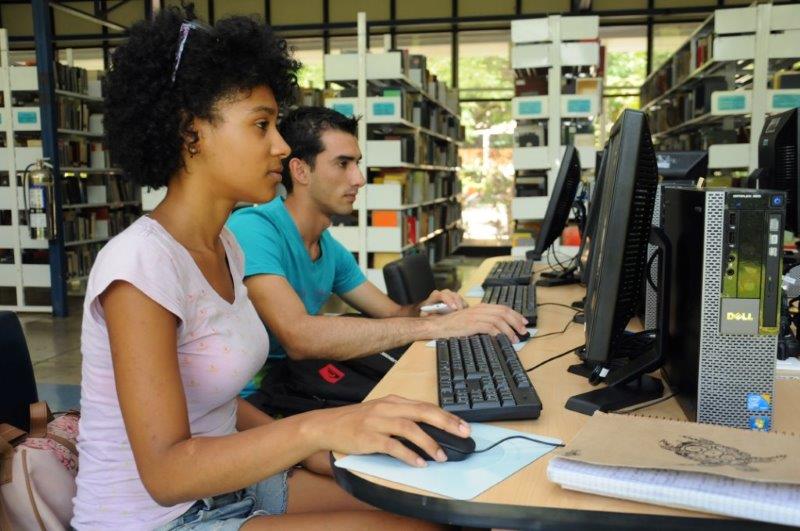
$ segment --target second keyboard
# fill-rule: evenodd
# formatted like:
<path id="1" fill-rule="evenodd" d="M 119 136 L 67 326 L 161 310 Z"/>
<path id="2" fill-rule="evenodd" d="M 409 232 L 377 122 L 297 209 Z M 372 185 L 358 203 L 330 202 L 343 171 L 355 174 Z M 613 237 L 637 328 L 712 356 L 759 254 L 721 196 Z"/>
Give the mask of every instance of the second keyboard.
<path id="1" fill-rule="evenodd" d="M 529 326 L 535 326 L 537 320 L 536 297 L 536 291 L 534 283 L 523 285 L 492 286 L 486 288 L 481 302 L 493 304 L 499 304 L 507 306 L 519 313 L 528 320 Z"/>

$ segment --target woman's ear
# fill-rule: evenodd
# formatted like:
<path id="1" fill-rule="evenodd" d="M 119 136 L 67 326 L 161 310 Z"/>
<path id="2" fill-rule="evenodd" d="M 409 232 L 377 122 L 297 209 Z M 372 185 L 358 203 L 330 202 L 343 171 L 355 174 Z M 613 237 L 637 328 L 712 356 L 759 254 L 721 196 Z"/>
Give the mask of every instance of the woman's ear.
<path id="1" fill-rule="evenodd" d="M 182 125 L 181 132 L 181 136 L 183 140 L 183 148 L 188 154 L 190 158 L 192 158 L 200 153 L 200 144 L 201 138 L 200 129 L 197 118 L 185 118 Z"/>

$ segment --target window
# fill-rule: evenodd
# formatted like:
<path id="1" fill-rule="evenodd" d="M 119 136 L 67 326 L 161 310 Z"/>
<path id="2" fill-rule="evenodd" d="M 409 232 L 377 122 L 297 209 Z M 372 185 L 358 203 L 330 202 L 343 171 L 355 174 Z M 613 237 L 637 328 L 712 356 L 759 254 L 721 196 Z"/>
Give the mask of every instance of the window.
<path id="1" fill-rule="evenodd" d="M 686 22 L 684 23 L 677 22 L 666 24 L 655 24 L 653 30 L 653 57 L 652 68 L 656 69 L 681 45 L 688 39 L 689 35 L 695 31 L 700 23 L 696 22 Z"/>
<path id="2" fill-rule="evenodd" d="M 458 83 L 462 100 L 494 98 L 508 99 L 513 96 L 514 76 L 510 66 L 510 30 L 500 31 L 472 31 L 459 33 Z"/>
<path id="3" fill-rule="evenodd" d="M 426 56 L 428 70 L 440 80 L 445 81 L 448 86 L 453 86 L 452 79 L 451 56 L 452 50 L 451 33 L 426 33 L 424 34 L 397 34 L 395 40 L 397 48 L 408 49 L 410 54 L 420 54 Z"/>
<path id="4" fill-rule="evenodd" d="M 324 87 L 323 58 L 323 39 L 319 38 L 310 38 L 306 39 L 287 39 L 287 43 L 292 50 L 294 58 L 302 63 L 302 67 L 298 73 L 298 82 L 301 87 L 311 87 L 320 89 Z"/>
<path id="5" fill-rule="evenodd" d="M 602 28 L 600 33 L 601 43 L 605 50 L 604 95 L 603 109 L 604 133 L 608 133 L 616 120 L 625 108 L 639 109 L 639 90 L 646 76 L 647 53 L 646 48 L 646 26 L 628 26 L 626 27 L 610 27 Z M 605 141 L 605 136 L 601 134 L 601 142 Z"/>

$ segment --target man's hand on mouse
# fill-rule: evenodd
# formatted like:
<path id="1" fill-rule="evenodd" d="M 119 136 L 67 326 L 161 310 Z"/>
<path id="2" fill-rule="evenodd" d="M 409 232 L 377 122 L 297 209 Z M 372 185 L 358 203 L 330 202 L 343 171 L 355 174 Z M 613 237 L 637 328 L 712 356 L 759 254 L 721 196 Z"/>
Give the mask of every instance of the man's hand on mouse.
<path id="1" fill-rule="evenodd" d="M 473 307 L 430 319 L 431 331 L 430 338 L 460 337 L 483 333 L 492 335 L 505 334 L 513 344 L 519 341 L 518 335 L 525 335 L 527 331 L 527 320 L 522 315 L 503 305 L 481 303 Z"/>
<path id="2" fill-rule="evenodd" d="M 420 402 L 392 395 L 354 405 L 315 411 L 305 414 L 306 418 L 314 417 L 315 421 L 306 423 L 301 429 L 309 432 L 321 450 L 328 450 L 349 454 L 385 453 L 416 467 L 426 467 L 425 460 L 399 441 L 397 437 L 403 438 L 413 443 L 437 461 L 445 461 L 446 457 L 439 445 L 417 425 L 418 421 L 426 423 L 460 437 L 469 437 L 470 429 L 468 423 L 430 403 Z"/>
<path id="3" fill-rule="evenodd" d="M 466 308 L 468 305 L 464 299 L 458 294 L 448 289 L 442 290 L 435 290 L 423 301 L 419 304 L 420 310 L 420 316 L 424 317 L 430 315 L 434 315 L 453 312 Z M 430 312 L 423 309 L 433 307 L 439 303 L 444 303 L 447 307 L 448 312 L 440 311 Z"/>

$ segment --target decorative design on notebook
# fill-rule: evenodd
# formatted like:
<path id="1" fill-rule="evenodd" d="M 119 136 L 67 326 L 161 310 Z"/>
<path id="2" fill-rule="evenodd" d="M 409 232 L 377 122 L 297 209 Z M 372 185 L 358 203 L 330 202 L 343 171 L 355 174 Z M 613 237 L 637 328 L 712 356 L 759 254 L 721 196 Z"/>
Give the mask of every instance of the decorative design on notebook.
<path id="1" fill-rule="evenodd" d="M 737 449 L 733 447 L 720 444 L 708 439 L 683 435 L 685 440 L 672 444 L 666 440 L 662 439 L 659 444 L 663 449 L 673 452 L 677 455 L 696 462 L 700 465 L 709 467 L 730 466 L 746 472 L 756 472 L 759 470 L 751 465 L 755 463 L 768 463 L 785 459 L 787 455 L 778 455 L 770 457 L 756 457 L 749 453 Z"/>
<path id="2" fill-rule="evenodd" d="M 570 450 L 564 451 L 561 455 L 564 457 L 577 457 L 581 455 L 581 451 L 578 449 L 573 449 L 575 450 Z"/>

